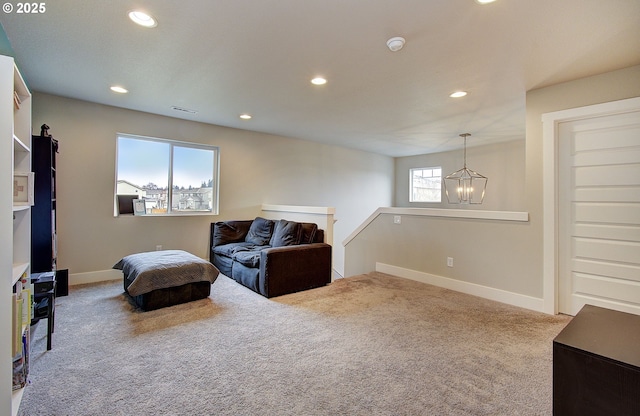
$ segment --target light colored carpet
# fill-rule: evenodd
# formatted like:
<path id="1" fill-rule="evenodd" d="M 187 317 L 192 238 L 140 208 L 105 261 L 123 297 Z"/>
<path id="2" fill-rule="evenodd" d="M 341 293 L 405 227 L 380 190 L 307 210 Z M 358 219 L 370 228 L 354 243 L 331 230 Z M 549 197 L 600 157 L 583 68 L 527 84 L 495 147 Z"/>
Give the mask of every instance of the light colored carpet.
<path id="1" fill-rule="evenodd" d="M 34 332 L 30 385 L 26 389 L 19 415 L 482 415 L 551 415 L 552 391 L 552 340 L 571 319 L 565 316 L 550 316 L 379 273 L 374 273 L 339 280 L 326 287 L 267 300 L 221 275 L 212 287 L 210 298 L 149 312 L 137 311 L 122 291 L 121 281 L 71 287 L 69 297 L 58 298 L 53 350 L 46 352 L 45 321 Z"/>

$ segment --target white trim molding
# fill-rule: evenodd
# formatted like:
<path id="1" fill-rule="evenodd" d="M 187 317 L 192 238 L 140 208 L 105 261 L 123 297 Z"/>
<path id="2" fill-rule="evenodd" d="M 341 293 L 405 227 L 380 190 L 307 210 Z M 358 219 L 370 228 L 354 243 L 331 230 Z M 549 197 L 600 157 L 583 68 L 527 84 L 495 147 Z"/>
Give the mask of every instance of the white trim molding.
<path id="1" fill-rule="evenodd" d="M 77 285 L 100 282 L 104 281 L 119 280 L 123 280 L 123 275 L 121 271 L 113 269 L 107 269 L 109 270 L 93 271 L 94 272 L 74 273 L 69 275 L 69 282 L 68 282 L 70 286 Z"/>
<path id="2" fill-rule="evenodd" d="M 276 220 L 283 218 L 283 217 L 289 220 L 305 222 L 313 222 L 317 224 L 319 228 L 324 229 L 324 234 L 325 242 L 329 244 L 333 247 L 332 262 L 336 261 L 334 238 L 334 225 L 336 221 L 334 217 L 335 211 L 335 207 L 309 206 L 279 205 L 268 204 L 261 204 L 262 215 L 266 218 Z M 333 266 L 332 281 L 342 276 Z"/>
<path id="3" fill-rule="evenodd" d="M 495 220 L 498 221 L 510 221 L 529 222 L 529 212 L 498 211 L 478 210 L 452 209 L 422 208 L 381 207 L 371 215 L 343 241 L 343 245 L 347 245 L 352 240 L 363 230 L 380 215 L 384 214 L 405 215 L 421 216 L 442 217 L 466 219 Z"/>
<path id="4" fill-rule="evenodd" d="M 408 269 L 382 263 L 376 263 L 376 271 L 432 285 L 503 303 L 540 312 L 544 312 L 544 303 L 543 299 L 506 291 L 476 284 Z"/>
<path id="5" fill-rule="evenodd" d="M 324 207 L 302 206 L 284 205 L 262 204 L 262 211 L 267 211 L 288 212 L 309 214 L 330 215 L 335 214 L 335 207 Z"/>
<path id="6" fill-rule="evenodd" d="M 640 97 L 621 100 L 542 114 L 543 132 L 543 266 L 543 290 L 544 312 L 551 314 L 558 313 L 558 186 L 558 151 L 559 127 L 561 123 L 609 115 L 621 114 L 637 110 L 640 106 Z"/>

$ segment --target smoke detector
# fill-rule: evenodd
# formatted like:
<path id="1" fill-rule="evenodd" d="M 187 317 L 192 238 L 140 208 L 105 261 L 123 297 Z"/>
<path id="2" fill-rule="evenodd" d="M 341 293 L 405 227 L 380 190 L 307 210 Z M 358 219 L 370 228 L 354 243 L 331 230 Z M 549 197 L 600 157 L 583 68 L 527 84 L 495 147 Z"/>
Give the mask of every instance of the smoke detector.
<path id="1" fill-rule="evenodd" d="M 405 39 L 402 37 L 393 37 L 388 40 L 387 43 L 388 48 L 393 52 L 400 51 L 398 50 L 402 49 L 405 43 Z"/>

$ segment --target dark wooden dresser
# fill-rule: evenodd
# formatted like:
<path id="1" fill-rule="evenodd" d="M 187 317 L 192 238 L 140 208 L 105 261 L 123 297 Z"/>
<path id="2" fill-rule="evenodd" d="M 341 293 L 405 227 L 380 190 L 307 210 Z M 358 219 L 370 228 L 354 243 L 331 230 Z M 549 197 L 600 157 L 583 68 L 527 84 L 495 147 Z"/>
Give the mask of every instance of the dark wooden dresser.
<path id="1" fill-rule="evenodd" d="M 616 311 L 585 304 L 581 310 L 553 341 L 553 412 L 555 416 L 574 415 L 586 416 L 593 415 L 614 415 L 618 416 L 629 415 L 640 416 L 640 316 Z"/>

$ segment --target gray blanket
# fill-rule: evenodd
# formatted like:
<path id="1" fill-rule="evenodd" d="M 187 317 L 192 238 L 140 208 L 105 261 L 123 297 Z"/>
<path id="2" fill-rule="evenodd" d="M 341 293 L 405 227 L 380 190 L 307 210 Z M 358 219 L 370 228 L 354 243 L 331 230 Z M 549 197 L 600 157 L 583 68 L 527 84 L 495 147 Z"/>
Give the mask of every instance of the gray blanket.
<path id="1" fill-rule="evenodd" d="M 124 257 L 112 267 L 123 271 L 124 277 L 124 288 L 132 296 L 137 296 L 154 290 L 179 286 L 190 283 L 204 281 L 215 282 L 219 274 L 218 269 L 209 262 L 185 251 L 179 250 L 164 250 L 134 254 Z"/>

